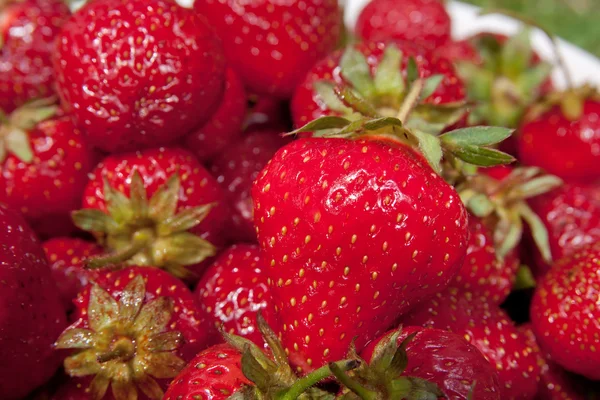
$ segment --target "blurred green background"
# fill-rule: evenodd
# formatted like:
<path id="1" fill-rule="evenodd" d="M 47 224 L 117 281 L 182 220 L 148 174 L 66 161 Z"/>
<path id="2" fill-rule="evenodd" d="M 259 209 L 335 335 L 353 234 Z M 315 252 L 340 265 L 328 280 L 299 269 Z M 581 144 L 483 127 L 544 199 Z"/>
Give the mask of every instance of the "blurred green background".
<path id="1" fill-rule="evenodd" d="M 541 24 L 559 36 L 583 48 L 600 57 L 600 0 L 460 0 L 465 2 L 485 7 L 503 8 L 519 12 L 527 16 L 532 17 Z"/>

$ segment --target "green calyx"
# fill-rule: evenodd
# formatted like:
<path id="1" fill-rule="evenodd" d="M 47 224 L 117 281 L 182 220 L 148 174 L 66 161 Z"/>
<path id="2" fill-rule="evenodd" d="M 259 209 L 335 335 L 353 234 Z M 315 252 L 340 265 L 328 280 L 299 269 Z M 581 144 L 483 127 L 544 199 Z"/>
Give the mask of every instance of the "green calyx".
<path id="1" fill-rule="evenodd" d="M 527 199 L 531 198 L 550 191 L 562 185 L 562 180 L 556 176 L 545 174 L 538 167 L 521 167 L 513 170 L 510 175 L 500 181 L 490 177 L 483 173 L 467 176 L 465 181 L 458 185 L 457 189 L 463 202 L 470 212 L 488 222 L 488 226 L 493 227 L 493 236 L 497 257 L 503 258 L 517 247 L 523 233 L 523 222 L 529 226 L 535 243 L 545 261 L 551 264 L 552 258 L 547 230 L 540 217 L 527 205 Z"/>
<path id="2" fill-rule="evenodd" d="M 0 162 L 4 161 L 8 154 L 12 154 L 21 161 L 25 163 L 31 163 L 33 159 L 33 151 L 29 139 L 28 132 L 36 127 L 41 122 L 54 116 L 58 110 L 57 99 L 53 97 L 49 98 L 31 101 L 14 111 L 10 115 L 6 115 L 0 111 Z"/>
<path id="3" fill-rule="evenodd" d="M 469 123 L 473 125 L 483 123 L 513 128 L 517 127 L 527 109 L 539 99 L 541 85 L 548 79 L 553 67 L 548 63 L 542 62 L 532 65 L 533 52 L 530 40 L 530 30 L 526 28 L 502 44 L 493 36 L 484 36 L 475 38 L 475 45 L 482 60 L 481 63 L 457 62 L 457 70 L 466 83 L 469 100 L 475 104 L 469 116 Z"/>
<path id="4" fill-rule="evenodd" d="M 223 332 L 224 337 L 227 342 L 242 353 L 242 370 L 246 378 L 253 383 L 232 395 L 227 400 L 335 400 L 335 395 L 319 389 L 312 387 L 322 380 L 331 376 L 332 372 L 329 366 L 324 366 L 301 378 L 295 375 L 287 360 L 287 356 L 277 336 L 268 325 L 260 313 L 257 318 L 257 324 L 273 357 L 268 357 L 265 352 L 252 342 L 244 338 Z M 334 363 L 335 367 L 342 371 L 346 371 L 356 368 L 360 363 L 356 360 L 352 359 Z"/>
<path id="5" fill-rule="evenodd" d="M 160 267 L 180 278 L 186 278 L 193 274 L 184 267 L 196 264 L 215 254 L 215 248 L 211 243 L 188 231 L 202 222 L 215 204 L 211 204 L 185 209 L 177 213 L 177 205 L 179 200 L 180 178 L 176 173 L 148 199 L 142 178 L 136 170 L 131 179 L 129 198 L 113 187 L 104 178 L 104 194 L 107 212 L 96 209 L 85 209 L 73 212 L 72 217 L 75 225 L 82 229 L 94 233 L 110 254 L 88 259 L 85 264 L 90 268 L 98 268 L 113 264 L 123 264 Z"/>
<path id="6" fill-rule="evenodd" d="M 550 109 L 555 106 L 559 106 L 563 115 L 570 121 L 575 121 L 580 119 L 583 114 L 585 102 L 589 100 L 600 101 L 600 92 L 593 86 L 587 84 L 582 86 L 565 90 L 561 92 L 553 92 L 548 95 L 541 101 L 533 105 L 525 117 L 525 121 L 534 120 Z"/>
<path id="7" fill-rule="evenodd" d="M 91 289 L 87 314 L 89 329 L 70 328 L 61 335 L 54 346 L 59 349 L 71 349 L 75 352 L 64 360 L 65 373 L 73 377 L 94 376 L 90 386 L 90 390 L 93 400 L 103 399 L 110 388 L 116 400 L 137 400 L 139 390 L 150 399 L 161 400 L 165 394 L 155 379 L 173 379 L 187 363 L 176 354 L 184 339 L 181 332 L 168 330 L 174 307 L 172 300 L 166 297 L 158 297 L 144 304 L 146 291 L 144 280 L 139 274 L 124 288 L 118 301 L 98 285 L 94 285 Z"/>

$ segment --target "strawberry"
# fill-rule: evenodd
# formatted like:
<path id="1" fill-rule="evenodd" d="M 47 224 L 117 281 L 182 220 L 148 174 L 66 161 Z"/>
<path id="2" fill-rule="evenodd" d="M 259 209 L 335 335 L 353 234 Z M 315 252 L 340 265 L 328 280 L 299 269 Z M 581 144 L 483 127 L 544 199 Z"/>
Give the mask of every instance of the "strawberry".
<path id="1" fill-rule="evenodd" d="M 337 0 L 308 0 L 301 2 L 284 2 L 273 0 L 229 0 L 225 1 L 207 0 L 196 0 L 193 5 L 196 11 L 210 20 L 223 41 L 223 47 L 227 58 L 241 76 L 247 88 L 258 94 L 269 94 L 281 98 L 289 98 L 297 85 L 314 63 L 334 49 L 340 35 L 342 20 Z"/>
<path id="2" fill-rule="evenodd" d="M 600 380 L 599 358 L 593 355 L 600 349 L 600 326 L 597 322 L 600 318 L 600 311 L 597 306 L 597 301 L 600 294 L 600 278 L 598 271 L 600 246 L 597 242 L 579 250 L 571 256 L 559 260 L 548 273 L 538 283 L 531 305 L 531 315 L 532 327 L 541 348 L 551 356 L 554 361 L 566 369 L 594 380 Z"/>
<path id="3" fill-rule="evenodd" d="M 53 100 L 49 99 L 31 102 L 17 109 L 0 122 L 0 200 L 10 206 L 21 211 L 32 225 L 46 224 L 48 220 L 64 219 L 70 212 L 78 207 L 87 179 L 87 174 L 93 167 L 93 155 L 83 136 L 73 123 L 70 117 L 57 115 L 59 111 Z"/>
<path id="4" fill-rule="evenodd" d="M 600 173 L 600 157 L 598 149 L 600 145 L 600 93 L 595 88 L 583 87 L 549 95 L 543 103 L 532 109 L 519 129 L 518 148 L 520 159 L 524 164 L 539 166 L 551 173 L 570 181 L 590 182 L 595 181 Z"/>
<path id="5" fill-rule="evenodd" d="M 22 398 L 38 386 L 49 380 L 60 364 L 60 359 L 50 346 L 66 324 L 65 313 L 60 301 L 59 294 L 46 261 L 43 250 L 32 231 L 21 216 L 0 203 L 0 360 L 0 398 L 9 400 Z"/>
<path id="6" fill-rule="evenodd" d="M 287 141 L 280 136 L 278 131 L 264 130 L 248 132 L 242 139 L 228 147 L 227 151 L 218 156 L 212 163 L 211 172 L 227 193 L 232 212 L 233 226 L 235 230 L 230 236 L 241 242 L 256 242 L 256 235 L 253 223 L 253 206 L 250 192 L 254 181 L 259 173 L 279 148 L 283 146 Z"/>
<path id="7" fill-rule="evenodd" d="M 13 1 L 3 2 L 0 12 L 0 63 L 1 67 L 0 78 L 0 109 L 7 113 L 33 99 L 51 96 L 54 92 L 54 74 L 51 57 L 55 47 L 54 41 L 62 26 L 71 13 L 64 1 L 56 0 L 33 0 Z"/>
<path id="8" fill-rule="evenodd" d="M 520 333 L 503 310 L 483 297 L 473 296 L 469 293 L 462 293 L 452 288 L 437 294 L 435 298 L 419 306 L 401 320 L 408 325 L 420 325 L 440 329 L 444 329 L 461 335 L 469 342 L 479 349 L 488 360 L 497 370 L 501 388 L 501 398 L 506 400 L 513 399 L 533 399 L 536 394 L 540 371 L 536 356 L 531 348 L 527 345 L 525 336 Z"/>
<path id="9" fill-rule="evenodd" d="M 205 319 L 230 333 L 247 338 L 260 346 L 264 343 L 260 332 L 257 328 L 256 319 L 257 312 L 261 312 L 270 325 L 274 326 L 274 313 L 272 300 L 267 284 L 266 265 L 260 253 L 258 246 L 250 245 L 234 245 L 222 253 L 206 271 L 197 286 L 195 292 Z"/>
<path id="10" fill-rule="evenodd" d="M 160 400 L 168 384 L 199 351 L 206 347 L 208 338 L 193 295 L 183 283 L 167 273 L 156 268 L 131 267 L 120 271 L 107 273 L 99 276 L 96 282 L 85 287 L 77 296 L 74 323 L 61 334 L 56 343 L 57 349 L 71 349 L 75 351 L 64 360 L 65 371 L 72 377 L 93 377 L 89 388 L 93 398 L 100 399 L 111 389 L 115 400 L 131 399 L 133 395 L 138 398 Z"/>
<path id="11" fill-rule="evenodd" d="M 411 399 L 434 398 L 500 400 L 500 388 L 496 371 L 476 347 L 470 344 L 457 334 L 441 330 L 409 326 L 389 332 L 373 341 L 361 354 L 362 359 L 360 367 L 351 372 L 357 375 L 356 383 L 362 386 L 359 394 L 372 394 L 361 398 L 380 399 Z M 348 380 L 342 375 L 340 381 Z M 357 398 L 351 395 L 349 399 Z"/>
<path id="12" fill-rule="evenodd" d="M 83 209 L 72 214 L 76 225 L 85 230 L 93 232 L 108 251 L 113 254 L 92 260 L 90 266 L 94 267 L 123 262 L 134 265 L 147 265 L 163 268 L 179 277 L 197 278 L 203 267 L 200 262 L 215 254 L 216 248 L 224 243 L 223 224 L 227 217 L 227 209 L 224 196 L 218 184 L 189 152 L 179 149 L 158 148 L 131 153 L 109 156 L 96 167 L 86 187 L 82 203 Z"/>
<path id="13" fill-rule="evenodd" d="M 227 68 L 225 78 L 225 89 L 223 97 L 218 108 L 207 123 L 199 129 L 185 137 L 184 142 L 187 149 L 196 155 L 200 161 L 207 161 L 223 151 L 231 143 L 237 140 L 242 132 L 242 126 L 247 107 L 246 104 L 246 95 L 244 89 L 243 84 L 235 71 L 231 68 Z"/>
<path id="14" fill-rule="evenodd" d="M 173 141 L 205 123 L 216 109 L 224 90 L 225 62 L 220 42 L 205 18 L 179 6 L 172 0 L 102 0 L 87 3 L 66 22 L 60 35 L 54 61 L 58 92 L 66 109 L 72 112 L 77 122 L 85 128 L 85 132 L 93 145 L 110 152 L 154 146 Z"/>
<path id="15" fill-rule="evenodd" d="M 83 261 L 89 257 L 98 255 L 102 253 L 102 249 L 94 243 L 77 238 L 61 237 L 57 237 L 44 242 L 43 247 L 55 281 L 61 296 L 61 299 L 67 311 L 70 311 L 73 307 L 73 301 L 81 290 L 92 280 L 98 275 L 94 271 L 84 269 Z"/>
<path id="16" fill-rule="evenodd" d="M 371 0 L 359 15 L 356 26 L 356 34 L 364 40 L 375 41 L 402 40 L 409 41 L 432 49 L 445 46 L 450 40 L 451 28 L 451 22 L 450 17 L 441 0 L 405 0 L 400 2 L 395 0 Z"/>

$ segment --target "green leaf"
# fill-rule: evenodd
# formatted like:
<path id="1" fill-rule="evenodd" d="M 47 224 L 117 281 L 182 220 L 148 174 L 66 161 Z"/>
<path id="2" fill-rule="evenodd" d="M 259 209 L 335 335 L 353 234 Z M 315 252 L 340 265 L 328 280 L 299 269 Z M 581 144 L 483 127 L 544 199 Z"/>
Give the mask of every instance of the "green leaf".
<path id="1" fill-rule="evenodd" d="M 398 127 L 402 127 L 402 121 L 396 118 L 392 117 L 384 117 L 380 118 L 369 120 L 364 124 L 364 131 L 375 131 L 387 127 L 391 127 L 393 126 Z"/>
<path id="2" fill-rule="evenodd" d="M 106 291 L 98 285 L 94 284 L 90 291 L 88 311 L 88 319 L 90 328 L 96 332 L 98 332 L 117 321 L 118 317 L 119 309 L 117 301 Z"/>
<path id="3" fill-rule="evenodd" d="M 521 265 L 517 271 L 515 282 L 513 286 L 513 290 L 519 290 L 528 289 L 536 287 L 536 281 L 530 268 L 525 265 Z"/>
<path id="4" fill-rule="evenodd" d="M 421 93 L 420 98 L 422 100 L 426 99 L 432 95 L 437 89 L 445 77 L 441 74 L 437 74 L 431 76 L 424 81 L 424 85 Z"/>
<path id="5" fill-rule="evenodd" d="M 525 202 L 520 202 L 517 209 L 520 215 L 528 225 L 535 243 L 543 258 L 548 263 L 552 263 L 552 255 L 549 241 L 548 232 L 543 222 L 540 218 Z"/>
<path id="6" fill-rule="evenodd" d="M 14 126 L 12 129 L 10 127 L 8 132 L 1 132 L 5 135 L 3 139 L 0 137 L 4 141 L 7 151 L 12 154 L 21 161 L 29 165 L 33 159 L 33 151 L 27 133 L 23 130 Z"/>
<path id="7" fill-rule="evenodd" d="M 303 132 L 317 132 L 322 130 L 333 129 L 339 129 L 348 125 L 352 122 L 346 118 L 335 116 L 324 116 L 310 122 L 302 127 L 291 132 L 290 134 L 297 134 Z"/>
<path id="8" fill-rule="evenodd" d="M 334 89 L 335 93 L 342 102 L 353 110 L 360 114 L 365 116 L 374 118 L 379 116 L 375 108 L 368 102 L 356 95 L 353 90 L 345 86 L 336 86 Z"/>
<path id="9" fill-rule="evenodd" d="M 148 202 L 143 180 L 138 170 L 136 169 L 133 174 L 131 178 L 130 187 L 130 202 L 133 214 L 136 218 L 145 218 L 148 214 Z"/>
<path id="10" fill-rule="evenodd" d="M 182 346 L 185 340 L 182 333 L 178 331 L 168 331 L 151 336 L 145 343 L 144 347 L 147 351 L 152 352 L 159 352 L 172 351 L 176 350 L 181 346 Z"/>
<path id="11" fill-rule="evenodd" d="M 362 53 L 351 46 L 347 48 L 341 58 L 340 62 L 341 74 L 345 80 L 349 82 L 353 87 L 357 91 L 365 98 L 372 98 L 375 92 L 375 85 L 372 78 L 369 65 L 366 58 Z"/>
<path id="12" fill-rule="evenodd" d="M 121 192 L 111 186 L 107 178 L 103 177 L 104 186 L 103 191 L 105 201 L 108 214 L 110 215 L 113 220 L 119 224 L 129 221 L 133 215 L 133 211 L 130 200 Z"/>
<path id="13" fill-rule="evenodd" d="M 339 99 L 334 90 L 335 86 L 333 82 L 321 80 L 314 83 L 313 87 L 316 93 L 330 110 L 337 112 L 343 115 L 348 115 L 353 113 L 353 110 L 348 107 Z"/>
<path id="14" fill-rule="evenodd" d="M 149 207 L 149 216 L 155 221 L 163 221 L 174 215 L 179 201 L 180 179 L 177 172 L 169 177 L 167 181 L 158 189 L 150 199 Z"/>
<path id="15" fill-rule="evenodd" d="M 521 199 L 531 198 L 548 192 L 562 185 L 563 181 L 558 177 L 551 175 L 545 175 L 540 177 L 527 181 L 513 189 L 511 193 L 511 197 L 515 197 Z"/>
<path id="16" fill-rule="evenodd" d="M 120 320 L 128 324 L 133 323 L 141 309 L 146 294 L 144 278 L 140 275 L 138 275 L 128 283 L 121 293 L 121 296 L 119 300 L 119 316 Z"/>
<path id="17" fill-rule="evenodd" d="M 77 227 L 85 231 L 100 233 L 105 233 L 107 234 L 114 231 L 118 226 L 114 220 L 108 215 L 102 211 L 97 209 L 83 209 L 72 212 L 71 216 L 74 223 Z"/>
<path id="18" fill-rule="evenodd" d="M 245 377 L 256 385 L 261 390 L 268 390 L 271 381 L 270 372 L 262 366 L 255 357 L 253 353 L 250 349 L 250 345 L 247 345 L 243 352 L 241 360 L 242 371 Z"/>
<path id="19" fill-rule="evenodd" d="M 58 349 L 85 349 L 93 347 L 96 339 L 96 335 L 94 331 L 84 329 L 72 328 L 74 329 L 69 329 L 63 332 L 56 342 L 54 346 Z"/>
<path id="20" fill-rule="evenodd" d="M 460 147 L 465 145 L 482 146 L 487 146 L 499 143 L 511 136 L 513 132 L 513 130 L 501 127 L 487 126 L 478 126 L 459 129 L 448 132 L 440 136 L 442 143 Z"/>
<path id="21" fill-rule="evenodd" d="M 379 95 L 397 97 L 405 90 L 406 86 L 402 77 L 401 66 L 403 54 L 394 44 L 390 44 L 385 47 L 384 53 L 376 71 L 374 81 L 376 90 Z"/>
<path id="22" fill-rule="evenodd" d="M 501 59 L 501 69 L 504 75 L 511 77 L 516 77 L 529 68 L 530 62 L 532 58 L 532 50 L 530 38 L 530 30 L 526 27 L 515 35 L 509 38 L 502 48 Z"/>
<path id="23" fill-rule="evenodd" d="M 177 233 L 167 237 L 158 238 L 153 244 L 152 251 L 152 256 L 156 265 L 163 266 L 172 264 L 183 265 L 191 265 L 196 264 L 216 254 L 216 249 L 211 243 L 194 234 L 186 232 Z"/>
<path id="24" fill-rule="evenodd" d="M 464 147 L 450 148 L 449 151 L 458 158 L 468 163 L 481 166 L 489 166 L 509 164 L 515 161 L 514 157 L 500 151 L 483 147 L 473 146 L 462 146 Z"/>
<path id="25" fill-rule="evenodd" d="M 497 209 L 497 211 L 500 215 L 499 220 L 493 233 L 495 246 L 497 255 L 500 259 L 504 259 L 508 253 L 512 251 L 519 243 L 522 237 L 523 227 L 521 219 L 517 210 L 510 210 L 506 213 L 501 209 Z"/>
<path id="26" fill-rule="evenodd" d="M 419 80 L 419 72 L 418 67 L 416 61 L 414 57 L 409 57 L 409 58 L 406 69 L 407 82 L 407 86 L 411 86 L 418 78 Z"/>
<path id="27" fill-rule="evenodd" d="M 481 193 L 477 193 L 472 196 L 469 200 L 467 204 L 469 210 L 475 215 L 481 218 L 489 216 L 496 208 L 493 202 L 489 199 L 487 195 Z"/>
<path id="28" fill-rule="evenodd" d="M 163 332 L 166 328 L 171 319 L 173 311 L 173 301 L 167 297 L 157 297 L 143 306 L 136 319 L 133 325 L 133 329 L 139 336 L 157 334 Z"/>
<path id="29" fill-rule="evenodd" d="M 216 202 L 204 205 L 185 209 L 173 216 L 159 222 L 157 226 L 157 233 L 161 236 L 166 236 L 174 233 L 187 231 L 199 225 L 216 205 Z"/>
<path id="30" fill-rule="evenodd" d="M 97 374 L 101 368 L 96 359 L 95 352 L 88 350 L 82 351 L 67 357 L 64 361 L 64 368 L 68 375 L 72 377 L 82 377 Z"/>
<path id="31" fill-rule="evenodd" d="M 433 135 L 416 130 L 411 131 L 412 135 L 416 138 L 418 143 L 418 147 L 421 153 L 425 158 L 428 162 L 432 168 L 437 174 L 441 174 L 441 168 L 442 150 L 441 143 L 439 138 Z"/>

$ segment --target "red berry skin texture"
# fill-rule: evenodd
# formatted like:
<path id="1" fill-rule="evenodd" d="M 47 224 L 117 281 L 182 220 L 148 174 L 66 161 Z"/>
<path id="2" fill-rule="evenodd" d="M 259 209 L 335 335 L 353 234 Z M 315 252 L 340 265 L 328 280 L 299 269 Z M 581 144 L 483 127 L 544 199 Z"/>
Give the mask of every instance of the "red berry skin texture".
<path id="1" fill-rule="evenodd" d="M 600 244 L 594 243 L 557 262 L 538 284 L 531 304 L 531 315 L 532 327 L 541 348 L 558 364 L 568 370 L 584 376 L 592 380 L 600 380 L 600 358 L 596 355 L 600 348 L 600 311 L 597 305 L 600 294 Z"/>
<path id="2" fill-rule="evenodd" d="M 59 37 L 54 61 L 58 92 L 65 107 L 71 111 L 88 136 L 93 145 L 110 152 L 136 149 L 164 144 L 184 135 L 206 122 L 217 107 L 224 89 L 225 62 L 220 42 L 204 17 L 197 15 L 169 0 L 101 0 L 88 3 L 75 13 L 66 23 Z"/>
<path id="3" fill-rule="evenodd" d="M 459 269 L 465 253 L 467 237 L 467 214 L 455 191 L 436 175 L 420 155 L 404 145 L 392 147 L 382 143 L 362 140 L 354 141 L 342 139 L 299 139 L 280 149 L 258 177 L 253 188 L 254 216 L 259 242 L 268 266 L 271 289 L 283 328 L 282 339 L 292 364 L 306 372 L 344 357 L 353 338 L 358 351 L 393 325 L 401 314 L 416 303 L 444 288 Z"/>
<path id="4" fill-rule="evenodd" d="M 216 29 L 223 42 L 223 47 L 228 60 L 241 76 L 247 88 L 256 94 L 269 94 L 282 98 L 290 98 L 297 85 L 314 63 L 334 49 L 341 32 L 341 13 L 337 0 L 315 0 L 282 2 L 275 0 L 196 0 L 194 6 L 196 11 L 207 18 Z"/>
<path id="5" fill-rule="evenodd" d="M 523 124 L 519 129 L 518 148 L 520 159 L 524 164 L 538 166 L 550 173 L 559 176 L 567 181 L 582 182 L 589 182 L 596 181 L 600 175 L 600 101 L 589 99 L 583 103 L 583 112 L 579 118 L 572 120 L 566 117 L 559 106 L 555 106 L 536 118 Z"/>
<path id="6" fill-rule="evenodd" d="M 66 325 L 66 316 L 42 248 L 32 231 L 16 211 L 10 210 L 0 203 L 0 361 L 0 398 L 10 400 L 23 398 L 34 389 L 49 380 L 60 365 L 60 355 L 54 351 L 52 344 Z"/>
<path id="7" fill-rule="evenodd" d="M 450 40 L 451 21 L 442 1 L 438 0 L 371 0 L 361 12 L 357 21 L 356 30 L 357 35 L 364 40 L 376 41 L 403 40 L 414 42 L 429 48 L 441 47 Z"/>
<path id="8" fill-rule="evenodd" d="M 69 8 L 65 2 L 58 0 L 25 0 L 27 1 L 5 2 L 0 13 L 0 40 L 2 44 L 0 51 L 0 107 L 5 113 L 9 113 L 29 100 L 51 96 L 54 92 L 54 72 L 51 59 L 55 49 L 55 39 L 64 23 L 70 14 Z"/>

